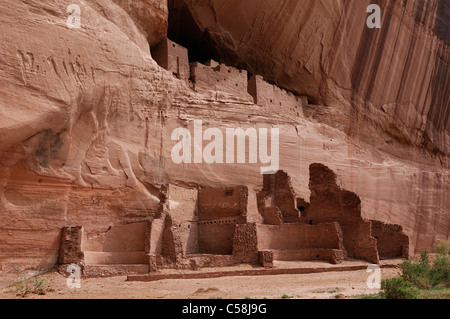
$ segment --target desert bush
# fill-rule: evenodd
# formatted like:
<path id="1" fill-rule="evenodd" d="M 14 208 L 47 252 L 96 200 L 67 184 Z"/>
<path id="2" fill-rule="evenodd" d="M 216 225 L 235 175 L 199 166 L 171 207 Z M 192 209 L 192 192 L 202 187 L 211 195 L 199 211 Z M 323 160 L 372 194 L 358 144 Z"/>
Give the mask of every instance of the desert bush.
<path id="1" fill-rule="evenodd" d="M 429 260 L 427 252 L 423 252 L 419 259 L 409 259 L 404 261 L 400 266 L 403 274 L 399 277 L 382 280 L 381 289 L 382 287 L 382 294 L 385 298 L 392 299 L 412 299 L 423 298 L 435 295 L 433 290 L 439 288 L 446 288 L 450 287 L 450 261 L 448 255 L 438 255 L 432 264 Z M 446 294 L 448 290 L 442 290 L 440 294 Z"/>
<path id="2" fill-rule="evenodd" d="M 45 278 L 42 278 L 38 276 L 22 280 L 17 283 L 16 285 L 17 295 L 24 297 L 28 294 L 32 294 L 30 293 L 42 295 L 46 294 L 48 287 L 48 285 Z"/>
<path id="3" fill-rule="evenodd" d="M 421 289 L 428 289 L 432 288 L 432 283 L 430 279 L 430 263 L 428 258 L 428 254 L 425 252 L 421 254 L 421 257 L 419 261 L 412 259 L 404 260 L 400 267 L 402 270 L 402 278 L 407 281 L 413 284 L 417 287 Z"/>
<path id="4" fill-rule="evenodd" d="M 437 256 L 429 272 L 429 279 L 433 287 L 437 286 L 450 287 L 450 259 L 446 256 Z"/>
<path id="5" fill-rule="evenodd" d="M 445 255 L 450 254 L 450 240 L 442 240 L 435 243 L 434 244 L 431 249 L 431 252 Z"/>
<path id="6" fill-rule="evenodd" d="M 396 278 L 383 279 L 381 283 L 381 288 L 383 291 L 383 296 L 388 299 L 418 299 L 420 294 L 420 290 L 412 283 L 406 280 L 402 277 L 394 277 Z"/>

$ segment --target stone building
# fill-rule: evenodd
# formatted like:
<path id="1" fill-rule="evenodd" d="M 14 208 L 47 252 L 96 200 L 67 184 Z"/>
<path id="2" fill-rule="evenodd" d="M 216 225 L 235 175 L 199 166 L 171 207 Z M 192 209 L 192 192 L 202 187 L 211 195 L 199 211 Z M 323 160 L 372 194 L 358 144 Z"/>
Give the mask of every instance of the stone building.
<path id="1" fill-rule="evenodd" d="M 356 194 L 340 188 L 336 183 L 336 174 L 323 164 L 311 164 L 309 185 L 311 193 L 310 203 L 296 196 L 291 185 L 290 175 L 282 171 L 264 177 L 264 187 L 258 193 L 246 186 L 210 189 L 192 188 L 169 185 L 161 187 L 159 211 L 155 219 L 124 225 L 114 225 L 105 233 L 89 238 L 84 234 L 82 225 L 63 228 L 60 257 L 60 264 L 76 263 L 82 265 L 86 276 L 109 275 L 152 272 L 162 269 L 196 269 L 206 267 L 216 267 L 231 266 L 243 263 L 259 264 L 265 267 L 272 267 L 275 261 L 290 261 L 321 260 L 336 264 L 349 258 L 378 263 L 380 259 L 408 257 L 409 240 L 400 226 L 364 219 L 361 215 L 361 201 Z"/>

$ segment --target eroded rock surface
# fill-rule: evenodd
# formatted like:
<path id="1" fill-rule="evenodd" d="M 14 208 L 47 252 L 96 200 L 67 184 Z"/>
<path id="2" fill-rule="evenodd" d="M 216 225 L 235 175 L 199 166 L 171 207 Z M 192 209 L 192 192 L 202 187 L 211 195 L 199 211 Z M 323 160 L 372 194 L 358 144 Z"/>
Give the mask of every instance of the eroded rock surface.
<path id="1" fill-rule="evenodd" d="M 149 49 L 166 37 L 169 5 L 163 0 L 132 1 L 81 1 L 81 29 L 70 29 L 66 26 L 68 1 L 1 1 L 0 40 L 0 269 L 3 279 L 15 269 L 49 269 L 58 259 L 62 230 L 66 226 L 82 226 L 88 238 L 104 233 L 111 227 L 161 218 L 161 185 L 189 185 L 200 189 L 245 185 L 257 193 L 263 187 L 259 164 L 175 164 L 171 157 L 173 131 L 180 126 L 194 131 L 194 119 L 203 121 L 204 128 L 278 128 L 280 132 L 280 168 L 291 176 L 292 188 L 298 196 L 309 201 L 309 167 L 311 163 L 322 163 L 337 173 L 337 185 L 358 195 L 361 201 L 361 217 L 399 225 L 409 237 L 412 249 L 420 250 L 449 235 L 450 219 L 448 55 L 448 43 L 445 39 L 448 4 L 444 1 L 380 1 L 383 11 L 382 29 L 369 31 L 365 27 L 365 1 L 283 1 L 275 6 L 275 1 L 203 1 L 201 6 L 188 0 L 189 9 L 201 29 L 208 29 L 210 41 L 224 52 L 223 61 L 263 76 L 281 87 L 309 97 L 316 105 L 304 104 L 301 112 L 266 109 L 241 98 L 219 91 L 194 91 L 188 82 L 176 78 L 153 60 Z"/>
<path id="2" fill-rule="evenodd" d="M 415 157 L 411 144 L 439 154 L 440 161 L 446 162 L 449 144 L 449 118 L 450 110 L 449 83 L 449 46 L 448 23 L 450 16 L 450 4 L 444 0 L 427 0 L 399 1 L 395 0 L 365 1 L 303 0 L 267 1 L 211 1 L 182 0 L 172 2 L 173 10 L 181 12 L 184 4 L 204 36 L 195 38 L 200 44 L 212 42 L 215 46 L 214 53 L 225 61 L 236 64 L 256 74 L 260 74 L 283 87 L 310 97 L 311 101 L 328 106 L 326 114 L 312 111 L 319 119 L 339 128 L 352 136 L 358 136 L 376 147 L 406 158 Z M 382 11 L 382 22 L 380 30 L 366 28 L 367 8 L 370 3 L 378 3 Z M 390 144 L 393 140 L 400 140 L 403 150 Z"/>

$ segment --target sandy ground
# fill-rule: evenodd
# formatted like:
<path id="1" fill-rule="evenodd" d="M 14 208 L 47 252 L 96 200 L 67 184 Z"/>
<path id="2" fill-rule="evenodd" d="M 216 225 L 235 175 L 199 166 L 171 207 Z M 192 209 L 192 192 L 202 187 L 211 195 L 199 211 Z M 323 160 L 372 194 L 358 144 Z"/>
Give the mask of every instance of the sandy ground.
<path id="1" fill-rule="evenodd" d="M 356 295 L 376 293 L 380 290 L 368 288 L 367 281 L 369 274 L 364 270 L 358 271 L 330 272 L 312 274 L 290 275 L 228 277 L 205 279 L 182 279 L 163 280 L 152 282 L 126 282 L 126 276 L 106 278 L 96 278 L 82 279 L 80 289 L 69 289 L 66 285 L 66 278 L 55 271 L 39 276 L 46 279 L 47 291 L 45 295 L 29 294 L 24 297 L 17 296 L 17 289 L 14 285 L 0 290 L 0 298 L 23 298 L 80 299 L 112 299 L 116 298 L 135 299 L 208 299 L 212 298 L 233 299 L 256 298 L 278 299 L 285 295 L 298 299 L 324 299 L 340 297 L 351 298 Z M 398 270 L 394 268 L 381 268 L 382 279 L 398 275 Z"/>

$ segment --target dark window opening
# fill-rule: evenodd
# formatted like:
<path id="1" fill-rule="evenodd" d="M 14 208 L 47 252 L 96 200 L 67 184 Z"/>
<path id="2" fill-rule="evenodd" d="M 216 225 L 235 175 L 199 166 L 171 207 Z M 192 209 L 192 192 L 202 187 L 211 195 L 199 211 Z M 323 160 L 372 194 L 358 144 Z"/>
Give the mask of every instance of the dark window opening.
<path id="1" fill-rule="evenodd" d="M 304 212 L 305 211 L 305 207 L 303 206 L 298 206 L 298 209 L 300 212 Z"/>

